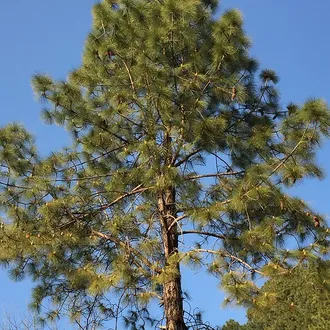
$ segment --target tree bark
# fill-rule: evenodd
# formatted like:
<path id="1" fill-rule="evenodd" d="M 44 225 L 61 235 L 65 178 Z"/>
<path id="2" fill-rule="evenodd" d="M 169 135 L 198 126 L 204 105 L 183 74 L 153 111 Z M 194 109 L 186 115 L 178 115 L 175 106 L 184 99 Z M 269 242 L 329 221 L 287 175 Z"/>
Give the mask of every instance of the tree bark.
<path id="1" fill-rule="evenodd" d="M 184 320 L 183 302 L 181 284 L 180 263 L 171 264 L 169 274 L 163 286 L 163 299 L 166 322 L 166 330 L 187 330 Z M 175 202 L 175 188 L 171 188 L 160 194 L 158 200 L 158 206 L 161 220 L 162 230 L 162 238 L 163 242 L 166 267 L 169 267 L 169 258 L 178 252 L 178 241 L 177 224 L 174 222 L 176 217 Z"/>
<path id="2" fill-rule="evenodd" d="M 163 294 L 164 300 L 164 305 L 166 320 L 166 330 L 187 330 L 187 326 L 186 328 L 183 317 L 183 304 L 182 300 L 181 281 L 179 265 L 177 270 L 179 273 L 177 276 L 167 281 L 164 285 L 164 290 Z"/>

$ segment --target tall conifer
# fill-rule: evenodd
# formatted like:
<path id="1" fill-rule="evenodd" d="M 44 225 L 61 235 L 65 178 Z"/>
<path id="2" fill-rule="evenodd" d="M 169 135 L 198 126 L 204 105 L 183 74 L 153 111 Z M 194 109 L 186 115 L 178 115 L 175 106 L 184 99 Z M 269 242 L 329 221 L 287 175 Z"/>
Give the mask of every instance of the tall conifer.
<path id="1" fill-rule="evenodd" d="M 9 265 L 11 275 L 18 279 L 28 273 L 36 283 L 32 306 L 39 310 L 44 300 L 51 299 L 53 310 L 45 312 L 49 319 L 57 318 L 65 306 L 71 311 L 71 319 L 88 330 L 106 320 L 123 316 L 127 324 L 146 329 L 154 321 L 148 310 L 150 300 L 157 299 L 164 311 L 163 325 L 169 330 L 183 330 L 189 327 L 189 316 L 184 311 L 180 265 L 199 266 L 218 277 L 222 286 L 228 293 L 227 300 L 247 305 L 259 290 L 253 281 L 256 276 L 283 272 L 296 264 L 328 253 L 328 231 L 322 217 L 312 211 L 303 200 L 287 195 L 287 189 L 307 177 L 322 177 L 322 171 L 315 163 L 315 152 L 323 137 L 329 137 L 330 114 L 324 100 L 313 99 L 300 106 L 291 104 L 287 108 L 282 106 L 275 86 L 278 81 L 277 75 L 271 70 L 258 71 L 258 63 L 248 54 L 250 42 L 243 30 L 241 16 L 236 10 L 227 11 L 219 18 L 215 18 L 217 0 L 104 0 L 93 7 L 94 23 L 86 42 L 82 66 L 70 73 L 66 81 L 55 81 L 47 75 L 36 75 L 33 79 L 34 92 L 47 104 L 42 114 L 45 121 L 63 126 L 73 137 L 72 145 L 45 158 L 38 156 L 32 137 L 18 124 L 10 124 L 0 129 L 1 199 L 2 219 L 0 261 Z M 297 244 L 292 250 L 286 250 L 286 243 L 294 237 Z"/>

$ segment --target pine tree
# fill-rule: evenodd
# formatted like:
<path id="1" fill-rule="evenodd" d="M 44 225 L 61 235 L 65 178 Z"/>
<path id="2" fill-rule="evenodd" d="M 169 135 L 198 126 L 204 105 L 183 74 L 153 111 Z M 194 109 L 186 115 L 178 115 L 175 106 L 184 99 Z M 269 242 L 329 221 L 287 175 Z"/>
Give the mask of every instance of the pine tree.
<path id="1" fill-rule="evenodd" d="M 242 326 L 237 322 L 231 319 L 232 320 L 227 321 L 225 325 L 224 326 L 223 328 L 222 326 L 222 330 L 240 330 L 244 328 L 244 326 Z"/>
<path id="2" fill-rule="evenodd" d="M 248 320 L 246 325 L 241 326 L 236 322 L 232 320 L 227 322 L 223 329 L 252 330 L 266 329 L 270 330 L 285 329 L 289 330 L 302 329 L 315 330 L 328 329 L 330 322 L 330 318 L 327 307 L 330 305 L 330 279 L 329 262 L 325 263 L 312 263 L 308 265 L 303 264 L 284 276 L 274 276 L 263 285 L 258 296 L 255 300 L 253 305 L 247 310 Z"/>
<path id="3" fill-rule="evenodd" d="M 218 19 L 214 18 L 217 5 L 216 0 L 117 0 L 105 0 L 93 6 L 94 24 L 86 42 L 82 65 L 68 75 L 65 81 L 56 81 L 46 75 L 33 76 L 33 86 L 36 94 L 47 105 L 41 114 L 47 123 L 61 125 L 72 135 L 72 145 L 45 158 L 39 157 L 32 136 L 19 124 L 10 124 L 0 129 L 1 199 L 0 203 L 2 215 L 0 261 L 10 267 L 10 274 L 19 280 L 27 273 L 35 282 L 32 306 L 40 312 L 43 301 L 50 302 L 53 309 L 45 313 L 45 319 L 58 319 L 64 307 L 69 311 L 72 321 L 81 324 L 86 329 L 99 326 L 103 321 L 123 317 L 128 327 L 143 329 L 156 322 L 148 309 L 149 303 L 157 298 L 164 311 L 163 325 L 169 330 L 186 330 L 192 322 L 184 311 L 180 266 L 201 267 L 218 278 L 222 287 L 229 293 L 225 301 L 248 305 L 259 290 L 254 281 L 255 277 L 284 272 L 305 260 L 322 257 L 328 253 L 328 232 L 324 219 L 300 199 L 288 195 L 286 187 L 291 187 L 307 177 L 322 178 L 323 172 L 315 162 L 315 153 L 323 138 L 329 136 L 330 116 L 325 101 L 313 99 L 300 106 L 291 104 L 286 108 L 281 106 L 276 86 L 279 77 L 271 70 L 258 70 L 257 62 L 249 54 L 250 41 L 243 31 L 241 15 L 236 10 L 227 11 Z M 289 241 L 292 250 L 285 249 Z M 298 246 L 292 244 L 293 236 Z"/>

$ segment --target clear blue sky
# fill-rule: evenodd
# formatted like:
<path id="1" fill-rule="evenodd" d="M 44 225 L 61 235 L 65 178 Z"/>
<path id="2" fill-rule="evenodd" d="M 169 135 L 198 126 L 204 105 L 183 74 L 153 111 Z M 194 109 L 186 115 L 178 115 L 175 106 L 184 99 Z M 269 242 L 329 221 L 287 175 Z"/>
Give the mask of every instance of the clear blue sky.
<path id="1" fill-rule="evenodd" d="M 95 0 L 57 0 L 53 1 L 37 0 L 28 1 L 24 0 L 7 1 L 3 0 L 0 4 L 0 38 L 1 42 L 0 61 L 0 126 L 12 121 L 21 122 L 34 134 L 42 154 L 46 154 L 51 150 L 57 149 L 68 141 L 63 129 L 47 126 L 40 121 L 39 116 L 41 105 L 35 102 L 30 85 L 30 77 L 36 72 L 48 73 L 57 78 L 64 79 L 68 71 L 78 66 L 80 62 L 85 38 L 91 27 L 91 7 Z M 221 0 L 221 10 L 231 7 L 240 9 L 245 19 L 245 28 L 253 43 L 252 54 L 257 57 L 262 67 L 273 68 L 281 78 L 279 86 L 284 106 L 290 101 L 301 103 L 310 97 L 323 97 L 330 103 L 329 79 L 330 75 L 329 55 L 330 51 L 329 37 L 330 23 L 328 17 L 330 2 L 325 0 L 314 1 L 300 0 Z M 220 325 L 229 318 L 235 318 L 240 321 L 244 321 L 244 310 L 221 309 L 222 294 L 215 290 L 216 282 L 200 273 L 189 273 L 189 278 L 184 282 L 193 298 L 192 306 L 200 306 L 205 312 L 205 318 Z M 11 311 L 15 315 L 20 315 L 29 301 L 30 285 L 28 281 L 14 283 L 9 280 L 4 271 L 0 269 L 0 318 L 4 308 Z M 328 201 L 329 177 L 322 182 L 308 181 L 293 191 L 306 200 L 318 211 L 327 216 L 330 212 L 330 205 Z M 319 153 L 319 162 L 330 176 L 330 143 L 326 143 Z"/>

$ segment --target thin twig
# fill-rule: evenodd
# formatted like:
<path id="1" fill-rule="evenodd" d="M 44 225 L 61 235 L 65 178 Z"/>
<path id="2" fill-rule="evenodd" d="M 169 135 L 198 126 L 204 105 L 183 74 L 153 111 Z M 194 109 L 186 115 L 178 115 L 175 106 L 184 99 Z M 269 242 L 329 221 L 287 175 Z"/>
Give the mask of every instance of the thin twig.
<path id="1" fill-rule="evenodd" d="M 197 230 L 185 230 L 181 232 L 182 235 L 189 234 L 195 234 L 208 236 L 217 238 L 225 240 L 229 238 L 224 235 L 214 233 L 210 232 L 201 231 Z"/>
<path id="2" fill-rule="evenodd" d="M 175 218 L 172 216 L 174 219 L 173 221 L 167 229 L 169 231 L 171 230 L 174 225 L 178 224 L 179 221 L 187 217 L 187 215 L 182 215 L 182 216 Z M 169 216 L 168 214 L 167 216 Z"/>
<path id="3" fill-rule="evenodd" d="M 207 253 L 219 255 L 223 257 L 232 259 L 238 262 L 243 265 L 251 271 L 259 274 L 263 276 L 267 275 L 266 274 L 256 269 L 243 260 L 233 255 L 228 254 L 224 253 L 226 252 L 213 250 L 207 249 L 196 249 L 189 252 L 191 252 L 195 251 L 196 252 Z"/>
<path id="4" fill-rule="evenodd" d="M 184 179 L 186 179 L 190 180 L 204 178 L 214 177 L 229 176 L 241 174 L 245 173 L 245 171 L 228 171 L 230 172 L 225 172 L 209 174 L 205 174 L 199 175 L 189 176 Z"/>

